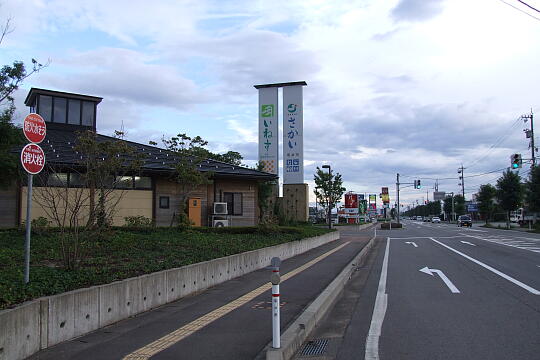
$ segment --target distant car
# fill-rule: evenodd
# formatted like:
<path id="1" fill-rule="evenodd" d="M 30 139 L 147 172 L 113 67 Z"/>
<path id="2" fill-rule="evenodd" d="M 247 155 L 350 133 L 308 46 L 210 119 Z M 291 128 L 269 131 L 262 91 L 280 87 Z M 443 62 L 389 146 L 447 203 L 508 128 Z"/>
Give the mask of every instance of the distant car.
<path id="1" fill-rule="evenodd" d="M 465 226 L 472 227 L 472 221 L 469 215 L 463 215 L 458 217 L 458 226 L 460 227 Z"/>
<path id="2" fill-rule="evenodd" d="M 432 223 L 440 223 L 441 221 L 439 217 L 433 217 L 431 220 Z"/>
<path id="3" fill-rule="evenodd" d="M 425 217 L 423 221 L 425 222 L 429 222 L 432 220 L 428 217 L 426 217 L 426 219 Z"/>
<path id="4" fill-rule="evenodd" d="M 422 216 L 416 216 L 416 221 L 422 221 L 423 220 Z"/>

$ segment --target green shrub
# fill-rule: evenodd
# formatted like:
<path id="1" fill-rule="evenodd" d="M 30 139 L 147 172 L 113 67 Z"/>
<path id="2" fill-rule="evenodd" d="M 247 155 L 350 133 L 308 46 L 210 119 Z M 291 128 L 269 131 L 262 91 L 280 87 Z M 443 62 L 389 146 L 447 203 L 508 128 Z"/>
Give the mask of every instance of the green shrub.
<path id="1" fill-rule="evenodd" d="M 129 216 L 124 218 L 126 227 L 135 228 L 146 228 L 151 227 L 155 224 L 153 224 L 153 220 L 144 216 L 138 215 L 140 216 Z"/>
<path id="2" fill-rule="evenodd" d="M 41 216 L 31 221 L 31 226 L 32 232 L 36 233 L 37 234 L 42 234 L 46 232 L 49 228 L 50 224 L 50 221 L 44 217 Z"/>

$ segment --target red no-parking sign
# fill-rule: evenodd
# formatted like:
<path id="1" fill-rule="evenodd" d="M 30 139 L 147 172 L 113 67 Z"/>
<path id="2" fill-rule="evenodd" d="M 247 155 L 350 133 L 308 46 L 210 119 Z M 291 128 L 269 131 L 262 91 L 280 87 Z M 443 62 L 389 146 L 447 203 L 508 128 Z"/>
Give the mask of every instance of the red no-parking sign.
<path id="1" fill-rule="evenodd" d="M 27 204 L 25 246 L 25 258 L 24 281 L 27 285 L 29 283 L 30 269 L 30 248 L 31 226 L 32 191 L 33 183 L 33 175 L 37 174 L 43 170 L 45 163 L 45 155 L 41 147 L 37 144 L 43 141 L 46 135 L 46 124 L 44 120 L 39 114 L 31 113 L 24 119 L 23 126 L 23 133 L 30 143 L 25 146 L 21 151 L 21 163 L 23 167 L 28 173 Z"/>
<path id="2" fill-rule="evenodd" d="M 23 124 L 23 131 L 26 138 L 32 143 L 37 143 L 35 144 L 41 143 L 44 139 L 46 135 L 46 124 L 43 118 L 39 114 L 35 113 L 31 113 L 25 117 Z"/>
<path id="3" fill-rule="evenodd" d="M 45 163 L 45 155 L 42 149 L 39 145 L 30 143 L 26 145 L 21 152 L 21 163 L 24 169 L 29 173 L 33 175 L 37 174 L 43 170 Z"/>

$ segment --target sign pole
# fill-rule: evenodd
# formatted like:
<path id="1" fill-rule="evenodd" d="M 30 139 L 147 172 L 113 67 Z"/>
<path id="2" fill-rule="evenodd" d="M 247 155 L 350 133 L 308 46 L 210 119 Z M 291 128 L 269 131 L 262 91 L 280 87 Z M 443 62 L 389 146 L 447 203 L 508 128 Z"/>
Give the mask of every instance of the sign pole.
<path id="1" fill-rule="evenodd" d="M 46 124 L 44 120 L 39 114 L 31 113 L 24 118 L 23 125 L 23 134 L 30 143 L 23 147 L 21 151 L 20 158 L 22 166 L 28 173 L 27 198 L 26 224 L 25 245 L 25 257 L 24 280 L 25 284 L 28 284 L 30 279 L 30 253 L 31 231 L 31 213 L 32 201 L 33 179 L 33 175 L 37 174 L 43 170 L 45 163 L 45 154 L 42 149 L 38 144 L 42 142 L 46 136 Z"/>
<path id="2" fill-rule="evenodd" d="M 27 201 L 26 222 L 25 250 L 25 259 L 24 280 L 25 284 L 29 284 L 30 262 L 30 252 L 31 230 L 31 213 L 32 199 L 33 179 L 33 175 L 28 173 Z"/>

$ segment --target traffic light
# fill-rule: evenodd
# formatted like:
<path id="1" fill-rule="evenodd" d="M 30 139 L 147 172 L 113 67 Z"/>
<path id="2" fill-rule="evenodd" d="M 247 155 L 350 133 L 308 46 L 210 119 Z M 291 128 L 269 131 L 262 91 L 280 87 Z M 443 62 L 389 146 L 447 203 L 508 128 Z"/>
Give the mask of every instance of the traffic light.
<path id="1" fill-rule="evenodd" d="M 420 189 L 421 187 L 421 181 L 419 180 L 414 180 L 414 188 L 416 189 Z"/>
<path id="2" fill-rule="evenodd" d="M 517 169 L 522 167 L 522 159 L 521 154 L 513 154 L 511 157 L 511 168 L 513 169 Z"/>

